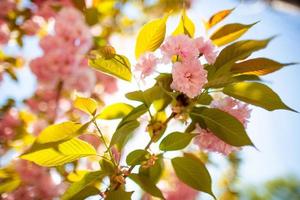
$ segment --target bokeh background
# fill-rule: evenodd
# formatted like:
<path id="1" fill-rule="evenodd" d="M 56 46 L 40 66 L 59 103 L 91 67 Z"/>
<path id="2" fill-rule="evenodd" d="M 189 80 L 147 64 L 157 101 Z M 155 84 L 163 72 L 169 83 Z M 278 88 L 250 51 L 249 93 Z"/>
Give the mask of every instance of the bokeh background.
<path id="1" fill-rule="evenodd" d="M 276 179 L 288 179 L 287 183 L 281 181 L 279 184 L 289 185 L 296 190 L 295 194 L 300 193 L 300 186 L 299 182 L 300 176 L 300 114 L 286 111 L 280 111 L 268 112 L 262 109 L 256 107 L 252 107 L 252 116 L 248 128 L 248 132 L 257 149 L 251 148 L 244 148 L 240 155 L 243 159 L 241 164 L 239 176 L 239 187 L 243 188 L 246 193 L 251 193 L 251 188 L 260 188 L 261 192 L 266 188 L 263 184 L 268 181 Z M 220 10 L 230 8 L 236 8 L 234 12 L 224 21 L 227 23 L 232 22 L 251 23 L 259 21 L 243 38 L 246 39 L 250 38 L 263 39 L 272 36 L 277 35 L 276 39 L 271 42 L 268 48 L 258 52 L 253 55 L 265 56 L 284 63 L 291 62 L 300 62 L 300 10 L 299 1 L 273 1 L 251 0 L 240 1 L 236 0 L 193 0 L 192 7 L 188 10 L 188 14 L 195 23 L 197 28 L 196 36 L 204 33 L 201 29 L 202 25 L 201 20 Z M 263 77 L 263 79 L 273 90 L 279 94 L 285 103 L 294 109 L 300 111 L 300 65 L 289 66 L 280 71 L 270 75 Z M 17 105 L 22 108 L 22 100 L 31 96 L 37 83 L 28 66 L 16 71 L 19 78 L 18 82 L 13 81 L 7 76 L 4 77 L 4 81 L 0 84 L 0 104 L 2 104 L 9 98 L 16 99 Z M 41 54 L 38 44 L 37 38 L 31 37 L 27 37 L 24 41 L 24 48 L 20 49 L 15 43 L 9 43 L 4 50 L 7 54 L 18 55 L 23 55 L 29 60 Z M 130 37 L 122 35 L 117 35 L 112 38 L 111 43 L 121 54 L 125 54 L 130 58 L 134 59 L 134 52 L 133 45 L 135 37 Z M 130 17 L 134 18 L 140 15 L 134 8 L 125 6 L 124 11 Z M 168 26 L 171 33 L 178 21 L 178 17 L 170 17 Z M 121 91 L 133 90 L 135 86 L 128 86 L 123 82 L 118 84 Z M 218 172 L 222 170 L 222 164 L 211 168 L 216 177 L 221 176 Z M 115 95 L 109 97 L 111 102 L 116 101 L 120 101 L 121 96 Z M 221 155 L 217 155 L 213 159 L 221 162 L 225 162 Z M 278 196 L 273 199 L 286 199 L 288 198 Z M 204 194 L 202 199 L 209 199 Z M 300 199 L 300 196 L 294 196 L 293 198 Z M 156 0 L 150 0 L 146 2 L 149 3 Z M 0 160 L 5 163 L 5 158 Z"/>

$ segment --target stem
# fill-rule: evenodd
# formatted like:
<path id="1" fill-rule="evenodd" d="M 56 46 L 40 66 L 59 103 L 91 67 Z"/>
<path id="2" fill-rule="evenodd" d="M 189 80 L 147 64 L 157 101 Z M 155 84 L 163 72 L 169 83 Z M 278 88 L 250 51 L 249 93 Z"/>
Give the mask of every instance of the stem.
<path id="1" fill-rule="evenodd" d="M 112 163 L 113 161 L 114 166 L 117 166 L 116 162 L 108 145 L 106 142 L 106 141 L 103 134 L 100 129 L 95 120 L 93 120 L 93 124 L 94 124 L 98 132 L 100 137 L 106 148 L 106 150 L 109 154 L 111 158 Z"/>

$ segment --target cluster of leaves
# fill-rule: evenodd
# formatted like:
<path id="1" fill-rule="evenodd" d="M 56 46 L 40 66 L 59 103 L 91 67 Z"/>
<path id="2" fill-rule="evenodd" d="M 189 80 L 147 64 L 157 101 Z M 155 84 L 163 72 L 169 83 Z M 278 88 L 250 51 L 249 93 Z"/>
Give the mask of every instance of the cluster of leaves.
<path id="1" fill-rule="evenodd" d="M 265 75 L 278 70 L 287 65 L 267 58 L 250 58 L 251 54 L 266 47 L 272 38 L 261 40 L 246 40 L 236 41 L 255 24 L 225 24 L 209 36 L 214 44 L 220 47 L 226 46 L 221 51 L 214 64 L 204 66 L 208 73 L 208 81 L 202 93 L 195 98 L 189 99 L 184 95 L 174 91 L 169 87 L 172 80 L 171 74 L 164 73 L 156 77 L 156 84 L 144 91 L 140 90 L 127 93 L 126 97 L 130 100 L 140 102 L 138 107 L 123 103 L 118 103 L 110 105 L 97 113 L 98 104 L 93 99 L 78 97 L 74 103 L 75 107 L 88 114 L 91 118 L 85 124 L 69 121 L 49 126 L 38 136 L 30 149 L 21 156 L 21 158 L 32 161 L 39 165 L 49 167 L 64 165 L 84 157 L 91 156 L 98 157 L 101 169 L 97 171 L 84 172 L 79 179 L 73 182 L 61 199 L 81 199 L 88 196 L 101 193 L 97 186 L 106 176 L 110 181 L 109 187 L 101 194 L 107 199 L 131 199 L 132 192 L 126 191 L 124 179 L 128 178 L 135 182 L 144 191 L 152 196 L 164 199 L 162 192 L 156 185 L 160 179 L 164 168 L 164 153 L 171 151 L 177 151 L 185 149 L 197 134 L 192 133 L 197 123 L 203 128 L 211 130 L 218 138 L 233 146 L 240 147 L 253 144 L 248 136 L 244 127 L 237 119 L 225 112 L 209 106 L 212 100 L 211 93 L 218 91 L 247 103 L 258 106 L 270 111 L 280 109 L 291 110 L 274 91 L 262 82 L 259 76 Z M 207 193 L 214 197 L 211 178 L 205 164 L 198 155 L 183 151 L 181 156 L 176 156 L 170 160 L 177 178 L 195 190 Z M 92 52 L 89 61 L 91 67 L 130 82 L 132 74 L 129 61 L 125 56 L 117 54 L 112 47 L 108 46 Z M 136 59 L 146 52 L 157 50 L 164 41 L 166 30 L 166 23 L 168 15 L 145 24 L 141 29 L 137 38 L 135 51 Z M 145 148 L 133 150 L 126 157 L 126 166 L 120 163 L 112 149 L 116 149 L 122 154 L 127 143 L 133 136 L 134 131 L 140 126 L 139 117 L 147 112 L 151 116 L 147 128 L 150 140 Z M 184 132 L 177 132 L 167 133 L 168 122 L 176 116 L 173 112 L 167 117 L 166 107 L 179 104 L 185 106 L 184 112 L 188 115 L 189 123 Z M 87 129 L 91 124 L 97 129 L 99 138 L 105 146 L 106 150 L 103 154 L 99 154 L 91 145 L 78 138 L 79 135 L 87 133 Z M 173 33 L 174 35 L 183 34 L 193 37 L 195 32 L 195 26 L 184 10 L 178 26 Z M 97 124 L 97 119 L 106 120 L 121 119 L 108 143 Z M 208 32 L 234 10 L 223 10 L 215 14 L 205 23 Z M 149 149 L 153 143 L 159 143 L 159 152 L 153 154 Z M 138 172 L 133 170 L 138 167 Z"/>

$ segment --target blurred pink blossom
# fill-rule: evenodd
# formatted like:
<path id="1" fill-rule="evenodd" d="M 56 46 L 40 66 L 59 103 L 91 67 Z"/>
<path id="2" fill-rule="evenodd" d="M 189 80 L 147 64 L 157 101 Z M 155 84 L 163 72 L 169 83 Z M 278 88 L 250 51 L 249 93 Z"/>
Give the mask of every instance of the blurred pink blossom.
<path id="1" fill-rule="evenodd" d="M 0 116 L 0 141 L 2 142 L 6 141 L 11 140 L 15 137 L 16 133 L 16 129 L 21 123 L 21 121 L 19 119 L 17 110 L 16 110 L 12 108 L 10 110 L 4 113 Z"/>
<path id="2" fill-rule="evenodd" d="M 0 22 L 0 44 L 5 44 L 9 41 L 10 37 L 10 32 L 8 27 L 6 23 L 2 22 Z"/>
<path id="3" fill-rule="evenodd" d="M 175 90 L 179 91 L 187 95 L 188 97 L 193 98 L 201 93 L 203 86 L 207 81 L 206 77 L 207 73 L 204 69 L 199 60 L 193 59 L 192 60 L 188 60 L 184 62 L 176 62 L 173 67 L 172 69 L 172 73 L 173 81 L 171 84 L 171 88 Z"/>
<path id="4" fill-rule="evenodd" d="M 33 20 L 32 19 L 28 19 L 30 20 L 26 20 L 21 26 L 21 29 L 28 35 L 34 35 L 39 31 L 40 27 L 40 25 Z"/>
<path id="5" fill-rule="evenodd" d="M 141 72 L 141 77 L 142 79 L 146 77 L 147 76 L 151 75 L 154 71 L 156 66 L 157 66 L 159 59 L 155 57 L 155 55 L 151 53 L 145 53 L 139 58 L 138 62 L 135 67 L 136 70 Z"/>

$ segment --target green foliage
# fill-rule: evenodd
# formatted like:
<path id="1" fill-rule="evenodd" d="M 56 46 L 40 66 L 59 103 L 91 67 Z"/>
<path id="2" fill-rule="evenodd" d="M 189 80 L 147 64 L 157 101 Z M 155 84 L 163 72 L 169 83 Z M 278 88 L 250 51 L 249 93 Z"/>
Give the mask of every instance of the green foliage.
<path id="1" fill-rule="evenodd" d="M 228 24 L 223 26 L 213 33 L 210 37 L 210 38 L 215 45 L 218 46 L 222 46 L 234 41 L 241 37 L 241 36 L 249 30 L 252 26 L 256 24 L 256 23 L 251 24 L 247 25 L 236 23 L 232 23 L 234 24 Z"/>
<path id="2" fill-rule="evenodd" d="M 157 19 L 147 23 L 140 30 L 136 40 L 135 53 L 135 55 L 137 59 L 143 54 L 146 52 L 155 51 L 162 43 L 165 37 L 166 27 L 166 22 L 168 18 L 168 14 L 162 18 Z"/>
<path id="3" fill-rule="evenodd" d="M 96 150 L 89 144 L 77 138 L 74 138 L 69 140 L 44 144 L 35 143 L 29 150 L 29 151 L 20 156 L 20 158 L 31 161 L 39 165 L 49 167 L 53 166 L 57 166 L 74 161 L 80 158 L 89 156 L 93 156 L 97 155 Z"/>
<path id="4" fill-rule="evenodd" d="M 287 66 L 295 64 L 296 63 L 280 63 L 276 61 L 266 58 L 253 58 L 255 59 L 250 59 L 245 61 L 234 64 L 231 69 L 231 72 L 235 74 L 241 74 L 260 75 L 258 76 L 265 75 L 271 73 L 272 73 L 281 69 L 285 66 Z"/>
<path id="5" fill-rule="evenodd" d="M 3 179 L 0 179 L 1 180 L 0 189 L 0 194 L 4 193 L 5 192 L 10 192 L 16 189 L 21 183 L 21 179 L 15 174 L 11 174 L 13 175 L 9 175 L 11 176 Z"/>
<path id="6" fill-rule="evenodd" d="M 97 110 L 98 104 L 94 99 L 90 98 L 80 97 L 79 96 L 75 99 L 74 103 L 74 107 L 88 114 L 93 116 L 96 112 Z"/>
<path id="7" fill-rule="evenodd" d="M 161 142 L 159 146 L 159 149 L 163 151 L 170 151 L 179 150 L 185 148 L 190 142 L 197 134 L 185 133 L 177 132 L 173 132 L 166 136 Z"/>
<path id="8" fill-rule="evenodd" d="M 195 26 L 191 19 L 186 15 L 186 10 L 184 9 L 181 16 L 180 21 L 177 27 L 174 31 L 173 34 L 174 36 L 182 34 L 185 34 L 192 38 L 193 37 L 194 37 L 195 30 Z"/>
<path id="9" fill-rule="evenodd" d="M 133 107 L 131 105 L 124 103 L 117 103 L 110 105 L 104 108 L 98 116 L 97 114 L 97 119 L 104 119 L 108 120 L 121 118 L 127 115 L 132 111 Z"/>
<path id="10" fill-rule="evenodd" d="M 177 157 L 172 159 L 171 162 L 177 177 L 183 182 L 189 186 L 197 190 L 207 193 L 211 195 L 215 198 L 211 188 L 212 187 L 211 178 L 208 171 L 203 163 L 198 159 L 193 156 L 189 156 L 187 155 L 183 157 Z"/>
<path id="11" fill-rule="evenodd" d="M 78 196 L 77 198 L 73 198 L 81 192 L 85 190 L 94 184 L 96 180 L 98 180 L 104 177 L 105 175 L 106 174 L 102 171 L 92 171 L 94 172 L 90 172 L 86 173 L 82 179 L 78 181 L 71 184 L 62 197 L 62 200 L 78 199 Z M 90 187 L 89 191 L 91 189 Z M 81 195 L 83 195 L 82 193 Z M 92 195 L 91 193 L 90 195 Z"/>
<path id="12" fill-rule="evenodd" d="M 59 142 L 57 141 L 67 140 L 72 138 L 83 133 L 86 130 L 87 126 L 88 125 L 82 125 L 82 124 L 69 121 L 65 122 L 63 122 L 59 124 L 50 125 L 43 130 L 36 139 L 36 142 L 42 144 L 53 142 Z"/>
<path id="13" fill-rule="evenodd" d="M 163 158 L 162 155 L 159 155 L 157 160 L 156 160 L 154 165 L 150 167 L 144 168 L 146 167 L 141 166 L 139 169 L 139 174 L 145 176 L 150 179 L 153 183 L 157 183 L 159 180 L 163 172 L 164 166 Z"/>
<path id="14" fill-rule="evenodd" d="M 106 58 L 100 55 L 100 52 L 95 52 L 94 54 L 95 58 L 90 58 L 89 61 L 89 65 L 93 68 L 97 70 L 99 70 L 103 72 L 117 77 L 126 81 L 131 81 L 131 75 L 132 77 L 131 69 L 131 65 L 129 61 L 125 56 L 117 54 L 114 55 L 110 58 Z"/>
<path id="15" fill-rule="evenodd" d="M 139 150 L 135 150 L 129 153 L 126 159 L 126 161 L 127 165 L 131 166 L 135 165 L 139 165 L 144 161 L 145 161 L 149 158 L 150 154 L 148 151 L 141 149 L 137 149 Z"/>
<path id="16" fill-rule="evenodd" d="M 224 93 L 235 98 L 248 103 L 254 105 L 261 107 L 267 110 L 271 111 L 279 109 L 283 109 L 288 110 L 295 111 L 284 104 L 278 95 L 271 89 L 267 86 L 261 83 L 251 82 L 240 82 L 242 83 L 238 83 L 230 85 L 229 85 L 223 89 L 223 93 Z"/>
<path id="17" fill-rule="evenodd" d="M 123 189 L 121 188 L 117 189 L 119 190 L 109 191 L 106 198 L 104 199 L 109 200 L 121 200 L 119 199 L 126 200 L 131 200 L 131 197 L 133 192 L 127 192 Z"/>
<path id="18" fill-rule="evenodd" d="M 139 174 L 137 174 L 133 173 L 129 175 L 129 178 L 135 182 L 138 185 L 146 192 L 150 194 L 155 197 L 160 197 L 158 198 L 164 199 L 163 195 L 159 188 L 147 177 L 143 175 Z"/>
<path id="19" fill-rule="evenodd" d="M 225 112 L 218 109 L 212 108 L 207 108 L 199 110 L 200 109 L 195 108 L 190 112 L 191 118 L 195 121 L 200 123 L 200 127 L 204 120 L 206 126 L 210 130 L 219 138 L 225 142 L 231 145 L 240 147 L 238 146 L 252 145 L 252 143 L 246 132 L 244 127 L 236 118 L 229 114 Z"/>

